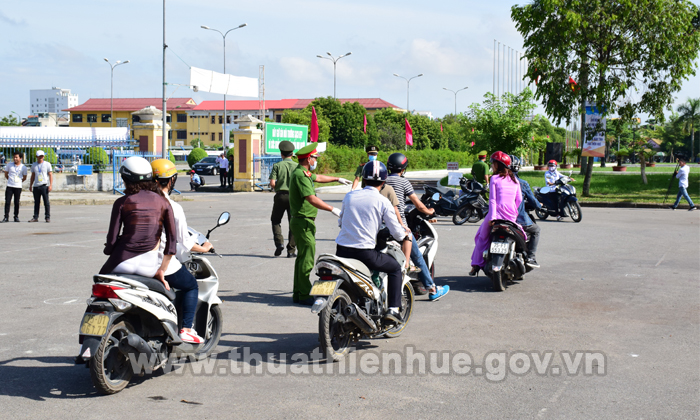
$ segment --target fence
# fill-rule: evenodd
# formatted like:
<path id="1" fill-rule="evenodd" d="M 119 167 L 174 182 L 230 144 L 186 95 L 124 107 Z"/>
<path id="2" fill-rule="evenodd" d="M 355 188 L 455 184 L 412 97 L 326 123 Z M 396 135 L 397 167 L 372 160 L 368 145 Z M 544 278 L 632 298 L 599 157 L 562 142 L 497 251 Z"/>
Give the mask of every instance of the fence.
<path id="1" fill-rule="evenodd" d="M 262 156 L 254 155 L 253 164 L 254 187 L 263 190 L 269 185 L 269 176 L 274 164 L 282 160 L 281 156 Z"/>
<path id="2" fill-rule="evenodd" d="M 140 156 L 151 162 L 162 157 L 160 154 L 157 154 L 145 152 L 139 152 L 130 151 L 126 152 L 115 153 L 112 160 L 113 182 L 113 194 L 119 193 L 123 195 L 125 187 L 119 171 L 125 159 L 135 156 Z"/>

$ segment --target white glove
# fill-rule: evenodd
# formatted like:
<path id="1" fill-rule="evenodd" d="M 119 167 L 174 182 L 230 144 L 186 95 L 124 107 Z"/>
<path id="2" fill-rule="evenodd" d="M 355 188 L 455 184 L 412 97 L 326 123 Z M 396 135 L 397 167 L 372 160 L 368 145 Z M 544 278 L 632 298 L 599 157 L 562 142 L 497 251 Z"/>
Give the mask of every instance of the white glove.
<path id="1" fill-rule="evenodd" d="M 338 181 L 340 183 L 344 185 L 352 185 L 352 182 L 348 180 L 343 178 L 339 178 Z"/>
<path id="2" fill-rule="evenodd" d="M 340 217 L 341 211 L 340 209 L 333 207 L 331 211 L 331 213 L 335 215 L 336 217 Z"/>

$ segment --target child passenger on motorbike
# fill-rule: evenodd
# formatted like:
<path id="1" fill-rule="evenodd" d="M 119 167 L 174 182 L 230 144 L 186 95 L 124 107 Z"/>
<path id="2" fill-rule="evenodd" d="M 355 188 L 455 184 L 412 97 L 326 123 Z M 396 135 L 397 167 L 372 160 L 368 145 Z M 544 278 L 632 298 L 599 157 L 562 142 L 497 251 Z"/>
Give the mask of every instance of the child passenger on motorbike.
<path id="1" fill-rule="evenodd" d="M 175 221 L 177 245 L 176 257 L 171 260 L 165 271 L 165 277 L 166 287 L 171 286 L 184 293 L 182 301 L 182 317 L 183 327 L 180 331 L 180 338 L 187 343 L 199 344 L 205 341 L 192 327 L 198 296 L 198 285 L 196 279 L 185 266 L 180 263 L 185 261 L 187 252 L 209 252 L 212 248 L 212 244 L 207 241 L 201 246 L 196 243 L 196 238 L 188 233 L 188 227 L 184 211 L 180 205 L 172 200 L 170 196 L 177 180 L 177 171 L 175 166 L 169 159 L 158 159 L 151 163 L 154 179 L 171 205 Z"/>
<path id="2" fill-rule="evenodd" d="M 388 321 L 397 324 L 403 322 L 400 312 L 402 280 L 402 267 L 394 258 L 375 249 L 377 235 L 382 226 L 382 222 L 387 226 L 393 238 L 401 241 L 407 264 L 410 258 L 411 246 L 410 231 L 405 230 L 398 221 L 394 210 L 389 200 L 380 194 L 379 190 L 387 179 L 388 172 L 384 164 L 378 161 L 370 161 L 362 168 L 362 177 L 366 186 L 361 190 L 352 191 L 345 196 L 339 220 L 340 232 L 336 240 L 337 247 L 336 255 L 343 258 L 349 258 L 358 260 L 365 264 L 370 270 L 385 272 L 388 276 L 388 310 L 384 318 Z"/>
<path id="3" fill-rule="evenodd" d="M 479 270 L 483 268 L 485 263 L 483 253 L 489 245 L 491 228 L 493 221 L 499 219 L 517 223 L 518 208 L 522 200 L 520 184 L 510 169 L 511 161 L 510 157 L 503 152 L 498 151 L 491 155 L 491 162 L 493 175 L 490 179 L 489 198 L 489 210 L 475 237 L 475 247 L 472 254 L 471 261 L 472 269 L 468 275 L 476 276 Z"/>
<path id="4" fill-rule="evenodd" d="M 119 171 L 125 185 L 124 196 L 116 200 L 113 206 L 104 252 L 109 258 L 100 270 L 100 274 L 118 273 L 139 275 L 159 279 L 168 288 L 164 276 L 165 270 L 176 251 L 175 222 L 171 206 L 153 181 L 151 166 L 147 160 L 141 157 L 135 156 L 125 159 Z M 161 241 L 165 243 L 160 251 Z M 160 240 L 163 233 L 164 239 Z"/>

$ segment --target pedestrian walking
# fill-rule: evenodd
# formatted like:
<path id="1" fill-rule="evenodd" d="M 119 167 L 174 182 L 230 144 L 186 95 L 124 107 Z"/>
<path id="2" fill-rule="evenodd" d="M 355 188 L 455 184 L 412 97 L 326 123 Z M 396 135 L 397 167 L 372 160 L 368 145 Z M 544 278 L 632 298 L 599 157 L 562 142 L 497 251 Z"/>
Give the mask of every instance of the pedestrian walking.
<path id="1" fill-rule="evenodd" d="M 354 176 L 354 180 L 352 184 L 351 191 L 356 189 L 361 182 L 362 170 L 365 164 L 360 164 L 356 169 Z M 377 146 L 370 145 L 366 147 L 366 150 L 368 161 L 376 161 L 378 158 L 378 150 Z"/>
<path id="2" fill-rule="evenodd" d="M 696 208 L 687 191 L 689 185 L 688 178 L 690 169 L 687 165 L 685 159 L 679 159 L 678 170 L 673 173 L 673 177 L 677 178 L 679 181 L 679 189 L 675 203 L 668 208 L 675 210 L 678 206 L 682 197 L 688 202 L 690 207 L 688 211 L 692 211 Z"/>
<path id="3" fill-rule="evenodd" d="M 271 187 L 275 192 L 271 217 L 273 237 L 276 248 L 274 256 L 280 256 L 285 247 L 281 224 L 283 216 L 286 212 L 288 223 L 291 219 L 291 214 L 289 202 L 289 186 L 292 173 L 298 165 L 291 159 L 294 151 L 294 144 L 289 141 L 281 141 L 279 147 L 283 160 L 274 164 L 269 177 Z M 296 244 L 290 227 L 288 234 L 287 253 L 288 258 L 296 257 Z"/>
<path id="4" fill-rule="evenodd" d="M 345 185 L 351 185 L 350 181 L 346 179 L 315 174 L 311 172 L 316 168 L 318 156 L 315 142 L 300 149 L 296 153 L 299 163 L 292 173 L 289 188 L 289 200 L 291 215 L 290 227 L 297 246 L 297 254 L 294 271 L 293 302 L 305 305 L 311 306 L 313 301 L 309 294 L 311 287 L 309 276 L 314 264 L 315 250 L 315 237 L 316 227 L 314 222 L 319 209 L 329 211 L 339 218 L 340 210 L 326 203 L 315 195 L 314 182 L 326 183 L 331 182 L 339 182 Z"/>
<path id="5" fill-rule="evenodd" d="M 33 192 L 34 200 L 34 213 L 33 218 L 28 222 L 38 222 L 41 199 L 44 203 L 45 222 L 50 223 L 50 208 L 49 193 L 52 191 L 53 177 L 52 167 L 50 163 L 45 161 L 45 152 L 39 149 L 36 153 L 36 162 L 31 165 L 30 192 Z"/>
<path id="6" fill-rule="evenodd" d="M 27 178 L 27 167 L 22 163 L 23 153 L 16 150 L 13 154 L 13 162 L 8 163 L 4 169 L 4 174 L 7 181 L 5 196 L 5 200 L 4 217 L 1 223 L 5 223 L 9 221 L 9 211 L 12 198 L 14 197 L 14 222 L 20 222 L 18 215 L 20 206 L 20 200 L 22 189 L 22 184 Z"/>

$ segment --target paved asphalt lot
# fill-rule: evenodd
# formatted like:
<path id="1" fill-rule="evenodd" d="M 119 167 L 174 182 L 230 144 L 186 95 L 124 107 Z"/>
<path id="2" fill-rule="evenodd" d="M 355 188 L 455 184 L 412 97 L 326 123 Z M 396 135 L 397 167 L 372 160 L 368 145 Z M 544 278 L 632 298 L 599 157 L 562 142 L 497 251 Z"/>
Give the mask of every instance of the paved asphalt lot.
<path id="1" fill-rule="evenodd" d="M 381 352 L 395 352 L 405 358 L 391 374 L 339 373 L 340 365 L 320 365 L 330 373 L 293 374 L 288 364 L 284 375 L 271 373 L 280 358 L 307 369 L 292 354 L 309 355 L 317 345 L 317 316 L 291 302 L 293 259 L 274 258 L 269 217 L 273 195 L 269 193 L 195 194 L 196 201 L 183 202 L 191 226 L 206 230 L 224 209 L 233 213 L 232 222 L 212 234 L 216 249 L 225 256 L 213 261 L 220 274 L 224 330 L 213 375 L 192 374 L 202 363 L 184 364 L 171 373 L 135 378 L 128 388 L 115 396 L 97 396 L 86 368 L 71 363 L 78 350 L 77 331 L 92 284 L 91 277 L 105 261 L 102 249 L 111 206 L 54 206 L 51 223 L 11 223 L 0 225 L 0 255 L 3 292 L 0 297 L 0 403 L 3 418 L 60 418 L 83 419 L 111 416 L 154 419 L 179 417 L 202 418 L 579 418 L 583 419 L 658 418 L 699 418 L 700 332 L 699 324 L 700 212 L 641 209 L 584 208 L 582 223 L 541 221 L 543 234 L 538 255 L 542 267 L 503 293 L 493 293 L 487 277 L 467 278 L 476 225 L 455 226 L 444 217 L 435 225 L 440 236 L 436 283 L 451 285 L 452 292 L 437 303 L 418 296 L 412 320 L 403 335 L 395 339 L 361 340 L 353 358 L 378 359 L 386 362 Z M 523 360 L 502 378 L 496 365 L 476 373 L 488 352 L 554 352 L 550 368 L 541 376 L 532 369 L 523 375 L 515 375 Z M 472 369 L 440 374 L 441 358 L 422 375 L 407 375 L 405 355 L 410 352 L 467 352 L 473 359 Z M 333 252 L 337 230 L 333 216 L 323 211 L 317 220 L 317 252 Z M 574 375 L 553 373 L 566 365 L 562 352 L 589 351 L 589 376 L 584 366 Z M 262 375 L 233 374 L 228 351 L 263 353 L 263 362 L 236 362 L 233 367 L 264 371 Z M 339 207 L 342 196 L 326 194 L 320 197 Z"/>

